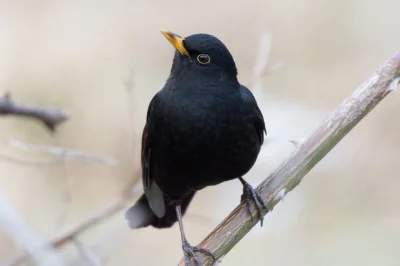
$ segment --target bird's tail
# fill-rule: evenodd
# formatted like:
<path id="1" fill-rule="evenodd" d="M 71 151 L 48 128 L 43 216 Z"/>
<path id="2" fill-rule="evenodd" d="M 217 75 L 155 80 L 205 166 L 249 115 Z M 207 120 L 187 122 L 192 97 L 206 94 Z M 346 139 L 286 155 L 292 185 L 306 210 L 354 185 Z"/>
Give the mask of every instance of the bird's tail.
<path id="1" fill-rule="evenodd" d="M 147 198 L 144 193 L 135 204 L 130 208 L 126 211 L 125 217 L 128 221 L 131 229 L 140 228 L 150 226 L 157 228 L 168 228 L 172 226 L 177 220 L 175 205 L 171 203 L 166 204 L 166 212 L 163 217 L 159 218 L 153 213 L 149 205 Z M 195 194 L 195 192 L 192 192 L 182 199 L 181 203 L 181 207 L 182 215 L 184 215 L 189 205 Z M 166 198 L 166 202 L 168 202 Z"/>

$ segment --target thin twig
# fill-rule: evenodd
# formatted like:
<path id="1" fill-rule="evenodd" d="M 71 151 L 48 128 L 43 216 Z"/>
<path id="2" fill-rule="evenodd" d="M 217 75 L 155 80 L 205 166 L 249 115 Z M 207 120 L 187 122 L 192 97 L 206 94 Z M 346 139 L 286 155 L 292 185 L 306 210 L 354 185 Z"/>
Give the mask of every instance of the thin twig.
<path id="1" fill-rule="evenodd" d="M 261 35 L 254 69 L 253 74 L 252 84 L 251 84 L 250 88 L 257 99 L 262 100 L 263 74 L 264 72 L 265 74 L 269 65 L 269 59 L 272 43 L 272 35 L 266 32 Z"/>
<path id="2" fill-rule="evenodd" d="M 264 32 L 261 36 L 258 51 L 256 58 L 256 61 L 254 69 L 254 78 L 258 78 L 262 76 L 266 73 L 268 72 L 269 64 L 269 59 L 272 46 L 272 36 L 269 32 Z"/>
<path id="3" fill-rule="evenodd" d="M 45 242 L 32 230 L 24 223 L 23 219 L 19 216 L 2 195 L 0 190 L 0 228 L 2 228 L 13 237 L 14 240 L 16 241 L 27 250 L 26 256 L 32 256 L 37 265 L 46 266 L 61 265 L 59 266 L 67 265 L 63 258 L 54 248 L 47 246 L 44 249 L 43 246 L 45 246 Z"/>
<path id="4" fill-rule="evenodd" d="M 42 247 L 50 247 L 58 249 L 65 245 L 67 243 L 74 240 L 82 233 L 97 224 L 111 217 L 117 213 L 125 208 L 126 204 L 129 200 L 137 195 L 140 190 L 138 185 L 139 177 L 138 179 L 139 174 L 137 173 L 134 178 L 133 185 L 123 193 L 122 197 L 112 204 L 100 211 L 90 216 L 86 219 L 77 224 L 49 241 Z M 14 266 L 19 265 L 27 261 L 30 257 L 30 253 L 25 253 L 13 259 L 12 259 L 10 263 L 6 264 L 8 266 Z"/>
<path id="5" fill-rule="evenodd" d="M 72 240 L 73 244 L 75 245 L 78 250 L 81 257 L 91 266 L 102 266 L 101 259 L 97 256 L 84 245 L 75 237 Z"/>
<path id="6" fill-rule="evenodd" d="M 11 156 L 4 154 L 0 154 L 0 160 L 6 161 L 11 163 L 20 165 L 20 166 L 39 167 L 46 167 L 64 162 L 63 160 L 59 158 L 45 161 L 46 160 L 41 161 L 27 160 L 21 159 Z"/>
<path id="7" fill-rule="evenodd" d="M 69 115 L 65 111 L 55 108 L 44 108 L 39 106 L 33 105 L 23 105 L 15 103 L 12 99 L 10 93 L 6 93 L 3 97 L 0 97 L 0 116 L 11 115 L 33 118 L 39 120 L 44 123 L 49 130 L 54 131 L 57 126 L 68 119 Z"/>
<path id="8" fill-rule="evenodd" d="M 270 57 L 272 46 L 272 34 L 268 32 L 263 32 L 261 36 L 259 43 L 258 51 L 256 56 L 256 60 L 253 72 L 253 77 L 252 82 L 251 89 L 257 93 L 257 90 L 262 90 L 262 79 L 273 71 L 280 69 L 284 65 L 283 61 L 276 62 L 272 64 L 270 62 Z"/>
<path id="9" fill-rule="evenodd" d="M 57 146 L 39 145 L 27 144 L 20 141 L 14 140 L 10 140 L 8 144 L 11 147 L 33 152 L 39 152 L 49 154 L 58 157 L 58 161 L 52 161 L 52 163 L 57 162 L 80 161 L 85 161 L 102 163 L 110 166 L 114 166 L 118 165 L 118 161 L 114 158 L 107 156 L 91 153 L 86 151 L 69 149 L 62 147 Z"/>
<path id="10" fill-rule="evenodd" d="M 268 204 L 268 209 L 271 211 L 277 204 L 281 200 L 283 196 L 295 188 L 306 174 L 347 134 L 387 95 L 398 87 L 400 76 L 400 50 L 361 85 L 346 99 L 337 108 L 319 127 L 308 139 L 298 145 L 291 155 L 257 187 L 257 191 Z M 210 249 L 217 259 L 225 255 L 258 223 L 259 219 L 251 219 L 247 210 L 245 203 L 241 203 L 228 215 L 226 219 L 219 224 L 199 245 L 200 248 Z M 212 262 L 211 258 L 199 254 L 201 265 L 210 266 Z M 255 210 L 253 210 L 252 217 L 258 217 Z M 183 261 L 180 266 L 187 265 Z M 284 194 L 280 192 L 284 190 Z"/>

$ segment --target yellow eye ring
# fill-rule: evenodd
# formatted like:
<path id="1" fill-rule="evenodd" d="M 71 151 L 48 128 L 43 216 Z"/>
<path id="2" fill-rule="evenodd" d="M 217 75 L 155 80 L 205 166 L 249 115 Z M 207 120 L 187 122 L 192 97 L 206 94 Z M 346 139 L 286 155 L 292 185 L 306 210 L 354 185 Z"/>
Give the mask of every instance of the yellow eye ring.
<path id="1" fill-rule="evenodd" d="M 197 57 L 197 61 L 201 64 L 205 65 L 210 63 L 211 59 L 210 58 L 207 54 L 199 54 Z"/>

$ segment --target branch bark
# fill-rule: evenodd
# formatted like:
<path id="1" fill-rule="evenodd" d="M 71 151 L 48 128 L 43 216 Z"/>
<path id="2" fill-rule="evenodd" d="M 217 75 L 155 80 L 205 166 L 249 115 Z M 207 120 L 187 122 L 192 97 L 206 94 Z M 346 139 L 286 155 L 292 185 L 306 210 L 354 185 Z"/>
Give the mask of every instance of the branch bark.
<path id="1" fill-rule="evenodd" d="M 33 105 L 23 105 L 15 103 L 12 99 L 10 93 L 6 93 L 3 97 L 0 97 L 0 116 L 12 115 L 33 118 L 38 120 L 44 123 L 44 124 L 49 130 L 54 131 L 57 126 L 68 119 L 68 115 L 65 111 L 54 108 L 45 108 Z"/>
<path id="2" fill-rule="evenodd" d="M 273 172 L 257 187 L 257 191 L 268 204 L 268 209 L 271 211 L 277 204 L 281 200 L 283 196 L 295 188 L 306 174 L 347 134 L 389 93 L 398 87 L 400 79 L 400 50 L 384 64 L 349 96 L 338 107 L 319 127 L 310 137 L 303 142 L 299 144 L 292 154 Z M 255 219 L 251 219 L 244 203 L 240 203 L 199 245 L 199 247 L 208 249 L 219 259 L 224 256 L 257 224 L 259 220 L 254 209 L 252 214 Z M 201 265 L 206 266 L 212 265 L 212 259 L 199 254 Z M 178 265 L 183 266 L 187 264 L 183 261 Z"/>

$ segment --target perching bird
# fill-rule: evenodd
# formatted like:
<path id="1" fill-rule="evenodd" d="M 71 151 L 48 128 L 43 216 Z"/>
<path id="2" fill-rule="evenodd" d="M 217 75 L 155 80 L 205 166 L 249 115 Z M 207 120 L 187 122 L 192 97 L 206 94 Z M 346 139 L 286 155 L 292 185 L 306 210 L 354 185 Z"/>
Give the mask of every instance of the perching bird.
<path id="1" fill-rule="evenodd" d="M 258 194 L 242 177 L 252 168 L 259 154 L 266 132 L 263 116 L 252 93 L 244 86 L 240 84 L 237 78 L 237 69 L 233 58 L 226 46 L 216 37 L 206 34 L 196 34 L 183 38 L 169 31 L 161 32 L 176 49 L 170 75 L 164 87 L 153 97 L 148 108 L 147 118 L 142 137 L 142 174 L 144 193 L 134 206 L 127 211 L 126 216 L 131 228 L 145 227 L 150 225 L 157 228 L 169 228 L 178 220 L 180 228 L 184 255 L 187 265 L 191 265 L 192 259 L 199 265 L 196 251 L 214 257 L 210 251 L 192 246 L 187 241 L 182 222 L 182 217 L 196 192 L 208 186 L 216 185 L 222 182 L 238 178 L 243 185 L 242 200 L 246 200 L 250 209 L 251 204 L 255 205 L 262 221 L 262 209 L 266 209 L 266 205 Z"/>

